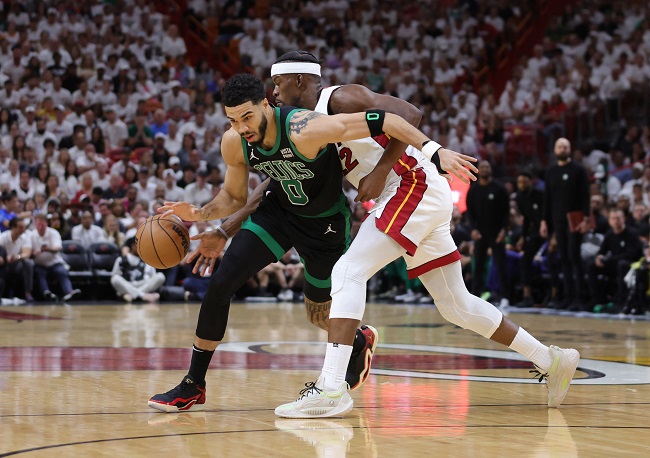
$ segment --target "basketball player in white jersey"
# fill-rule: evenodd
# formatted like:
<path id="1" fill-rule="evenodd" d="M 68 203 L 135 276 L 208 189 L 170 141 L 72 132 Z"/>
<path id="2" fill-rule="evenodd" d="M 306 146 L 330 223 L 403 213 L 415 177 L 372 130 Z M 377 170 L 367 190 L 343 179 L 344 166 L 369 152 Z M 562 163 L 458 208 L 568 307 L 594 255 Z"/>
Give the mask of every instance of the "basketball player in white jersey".
<path id="1" fill-rule="evenodd" d="M 510 347 L 533 362 L 548 385 L 548 406 L 557 407 L 563 401 L 580 358 L 577 350 L 546 346 L 508 319 L 493 305 L 469 293 L 463 281 L 459 254 L 451 236 L 450 223 L 453 206 L 450 187 L 429 158 L 418 150 L 408 147 L 397 157 L 398 152 L 385 152 L 387 137 L 379 136 L 337 144 L 344 174 L 350 183 L 360 188 L 359 200 L 375 198 L 376 183 L 361 183 L 365 176 L 380 182 L 384 175 L 383 187 L 369 216 L 362 224 L 358 234 L 348 250 L 335 265 L 332 274 L 332 302 L 326 354 L 322 373 L 315 384 L 310 383 L 297 401 L 277 407 L 276 415 L 289 418 L 308 418 L 340 416 L 354 407 L 344 378 L 356 330 L 364 313 L 367 281 L 380 269 L 400 256 L 405 258 L 410 278 L 418 277 L 432 296 L 441 315 L 453 323 Z M 349 85 L 322 89 L 320 82 L 320 66 L 314 56 L 303 52 L 292 52 L 280 57 L 270 70 L 275 86 L 276 103 L 296 106 L 328 114 L 376 109 L 394 111 L 395 99 L 373 93 L 361 86 Z M 381 159 L 392 160 L 393 166 L 387 174 L 381 167 Z"/>
<path id="2" fill-rule="evenodd" d="M 345 375 L 356 331 L 365 308 L 366 282 L 377 271 L 400 256 L 404 256 L 411 278 L 419 277 L 433 298 L 442 316 L 451 322 L 505 345 L 523 355 L 537 366 L 541 380 L 546 380 L 549 407 L 558 407 L 565 397 L 579 361 L 577 350 L 546 346 L 508 319 L 493 305 L 469 293 L 463 281 L 458 252 L 450 233 L 452 201 L 449 185 L 441 175 L 444 171 L 444 164 L 433 165 L 432 161 L 440 158 L 393 141 L 387 146 L 387 136 L 379 136 L 337 144 L 343 171 L 349 181 L 360 190 L 357 200 L 377 199 L 370 216 L 364 222 L 346 254 L 337 262 L 332 273 L 332 304 L 329 316 L 328 343 L 323 371 L 315 383 L 308 383 L 297 401 L 277 407 L 276 415 L 289 418 L 314 418 L 340 416 L 352 409 L 353 403 L 348 391 Z M 376 109 L 393 112 L 415 124 L 419 123 L 419 110 L 408 103 L 392 97 L 374 93 L 359 84 L 322 89 L 318 59 L 305 51 L 294 51 L 281 56 L 271 69 L 277 104 L 301 107 L 328 114 L 347 113 Z M 208 240 L 204 239 L 206 247 L 197 264 L 210 261 Z M 461 178 L 460 170 L 449 170 Z"/>

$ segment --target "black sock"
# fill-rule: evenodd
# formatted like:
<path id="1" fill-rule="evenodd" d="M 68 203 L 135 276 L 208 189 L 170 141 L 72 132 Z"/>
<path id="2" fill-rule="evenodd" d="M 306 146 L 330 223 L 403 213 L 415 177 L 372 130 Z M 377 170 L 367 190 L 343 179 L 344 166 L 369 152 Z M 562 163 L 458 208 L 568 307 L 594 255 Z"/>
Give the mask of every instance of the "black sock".
<path id="1" fill-rule="evenodd" d="M 204 386 L 205 384 L 205 377 L 212 357 L 215 351 L 202 350 L 193 345 L 193 349 L 191 363 L 189 371 L 189 375 L 192 377 L 196 384 Z"/>
<path id="2" fill-rule="evenodd" d="M 356 332 L 354 341 L 352 347 L 353 345 L 353 353 L 359 353 L 364 348 L 366 343 L 366 339 L 364 335 L 361 330 L 362 329 L 357 329 Z"/>

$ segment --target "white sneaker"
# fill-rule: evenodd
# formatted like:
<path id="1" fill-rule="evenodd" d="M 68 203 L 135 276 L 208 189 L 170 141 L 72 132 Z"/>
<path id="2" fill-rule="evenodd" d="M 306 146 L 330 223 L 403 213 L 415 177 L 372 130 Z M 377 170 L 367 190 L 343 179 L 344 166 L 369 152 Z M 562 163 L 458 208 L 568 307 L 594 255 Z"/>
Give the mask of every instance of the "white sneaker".
<path id="1" fill-rule="evenodd" d="M 284 289 L 286 290 L 282 290 L 277 296 L 277 299 L 284 302 L 293 300 L 293 291 L 289 289 Z"/>
<path id="2" fill-rule="evenodd" d="M 81 290 L 77 289 L 73 289 L 67 294 L 63 296 L 63 300 L 66 301 L 70 300 L 71 299 L 75 296 L 79 294 L 81 294 Z"/>
<path id="3" fill-rule="evenodd" d="M 563 349 L 556 346 L 550 346 L 549 350 L 553 359 L 553 362 L 550 369 L 544 374 L 538 371 L 535 371 L 539 377 L 540 382 L 546 380 L 548 395 L 548 407 L 559 407 L 563 401 L 568 391 L 572 379 L 574 375 L 580 359 L 580 355 L 578 351 L 574 349 Z"/>
<path id="4" fill-rule="evenodd" d="M 415 293 L 411 290 L 407 290 L 407 292 L 403 294 L 397 295 L 393 299 L 397 302 L 404 302 L 412 300 L 415 295 Z"/>
<path id="5" fill-rule="evenodd" d="M 288 418 L 315 418 L 338 417 L 342 416 L 353 408 L 353 401 L 349 394 L 349 387 L 347 382 L 342 383 L 340 387 L 335 391 L 325 391 L 323 388 L 323 381 L 320 376 L 316 382 L 310 382 L 305 384 L 305 388 L 300 392 L 300 397 L 294 402 L 278 406 L 275 410 L 275 414 L 281 417 Z"/>

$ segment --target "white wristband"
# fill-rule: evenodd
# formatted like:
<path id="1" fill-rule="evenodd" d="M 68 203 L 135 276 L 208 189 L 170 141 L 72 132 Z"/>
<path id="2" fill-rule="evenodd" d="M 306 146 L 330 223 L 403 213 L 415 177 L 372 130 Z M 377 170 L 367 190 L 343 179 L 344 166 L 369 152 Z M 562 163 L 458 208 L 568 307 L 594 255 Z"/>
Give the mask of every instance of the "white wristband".
<path id="1" fill-rule="evenodd" d="M 216 226 L 215 229 L 216 230 L 222 234 L 222 235 L 226 240 L 230 238 L 229 237 L 226 231 L 220 226 Z"/>
<path id="2" fill-rule="evenodd" d="M 421 150 L 424 155 L 430 160 L 432 160 L 433 155 L 443 146 L 433 141 L 428 141 L 422 148 Z"/>

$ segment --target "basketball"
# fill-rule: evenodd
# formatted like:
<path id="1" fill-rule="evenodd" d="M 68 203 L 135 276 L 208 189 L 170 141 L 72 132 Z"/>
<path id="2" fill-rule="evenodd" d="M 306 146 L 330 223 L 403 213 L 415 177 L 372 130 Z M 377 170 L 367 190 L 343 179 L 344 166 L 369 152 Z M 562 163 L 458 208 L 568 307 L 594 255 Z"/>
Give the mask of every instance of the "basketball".
<path id="1" fill-rule="evenodd" d="M 164 217 L 159 214 L 149 217 L 138 229 L 135 238 L 138 255 L 144 262 L 153 267 L 159 269 L 167 269 L 177 265 L 185 257 L 189 250 L 190 238 L 188 230 L 180 218 L 174 215 Z"/>

